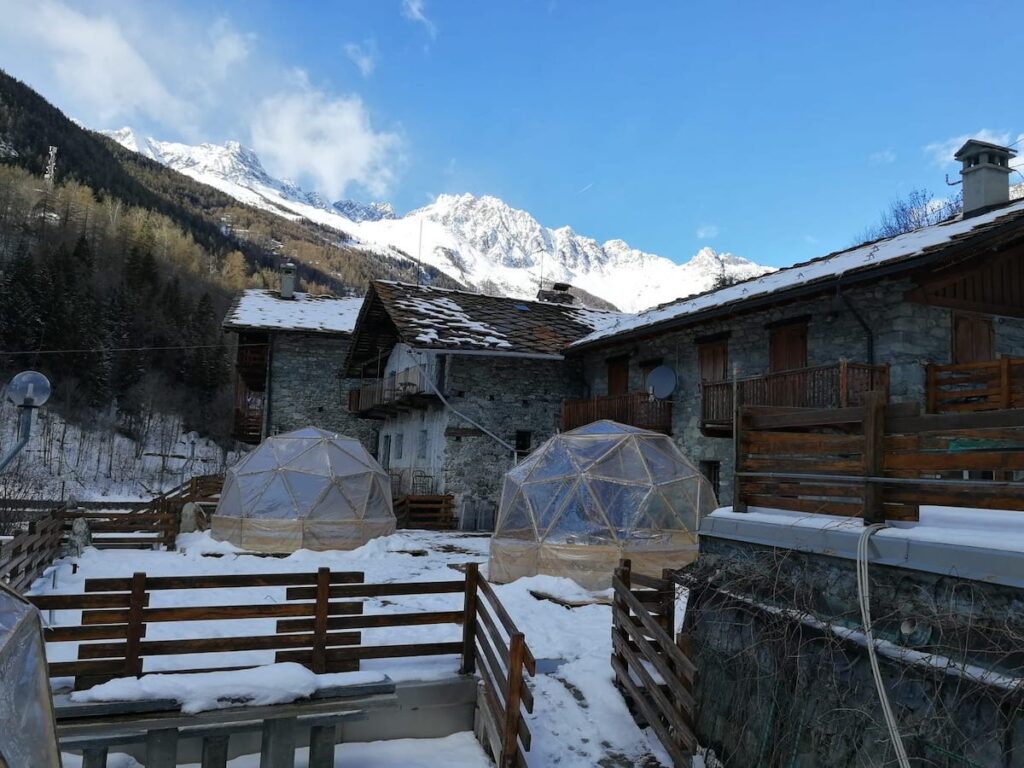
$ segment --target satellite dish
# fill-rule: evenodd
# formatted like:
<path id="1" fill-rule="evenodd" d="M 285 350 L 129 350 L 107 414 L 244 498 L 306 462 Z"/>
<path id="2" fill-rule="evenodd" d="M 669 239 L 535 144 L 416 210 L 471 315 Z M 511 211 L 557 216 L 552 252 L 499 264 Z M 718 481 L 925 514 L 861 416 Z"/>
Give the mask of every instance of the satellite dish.
<path id="1" fill-rule="evenodd" d="M 656 398 L 663 399 L 667 398 L 672 395 L 676 387 L 677 381 L 676 375 L 673 369 L 664 365 L 655 368 L 648 373 L 646 379 L 646 387 Z"/>

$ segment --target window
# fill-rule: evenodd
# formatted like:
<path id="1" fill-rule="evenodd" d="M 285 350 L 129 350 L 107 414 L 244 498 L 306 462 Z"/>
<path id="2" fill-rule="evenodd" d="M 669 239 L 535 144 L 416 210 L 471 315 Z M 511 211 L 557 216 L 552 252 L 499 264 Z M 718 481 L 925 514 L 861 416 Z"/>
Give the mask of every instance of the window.
<path id="1" fill-rule="evenodd" d="M 404 438 L 404 433 L 396 433 L 394 437 L 394 456 L 395 460 L 400 460 L 403 458 Z"/>
<path id="2" fill-rule="evenodd" d="M 953 313 L 952 360 L 954 364 L 960 364 L 990 361 L 995 359 L 993 324 L 991 316 L 976 315 L 964 313 Z"/>
<path id="3" fill-rule="evenodd" d="M 428 443 L 428 430 L 420 430 L 419 435 L 417 451 L 417 457 L 420 459 L 427 459 Z"/>
<path id="4" fill-rule="evenodd" d="M 699 467 L 701 472 L 710 483 L 715 494 L 716 499 L 719 499 L 720 493 L 720 480 L 721 462 L 716 460 L 700 461 Z"/>
<path id="5" fill-rule="evenodd" d="M 698 369 L 701 381 L 725 381 L 729 377 L 728 366 L 728 339 L 719 339 L 713 341 L 697 342 Z"/>
<path id="6" fill-rule="evenodd" d="M 532 432 L 528 431 L 516 431 L 515 436 L 515 449 L 517 458 L 522 458 L 529 454 L 532 446 Z"/>

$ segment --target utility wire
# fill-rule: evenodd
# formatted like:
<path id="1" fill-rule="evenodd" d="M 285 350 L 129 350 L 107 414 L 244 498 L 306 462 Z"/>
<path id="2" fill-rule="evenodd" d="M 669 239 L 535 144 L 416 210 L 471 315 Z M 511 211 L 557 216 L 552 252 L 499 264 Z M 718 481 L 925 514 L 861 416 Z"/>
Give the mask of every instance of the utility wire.
<path id="1" fill-rule="evenodd" d="M 210 344 L 206 345 L 183 345 L 161 346 L 119 347 L 104 347 L 69 349 L 54 349 L 11 351 L 0 351 L 0 356 L 42 355 L 59 354 L 75 354 L 144 351 L 156 351 L 223 348 L 229 346 L 226 344 Z M 266 347 L 267 343 L 247 343 L 235 345 L 240 348 L 249 347 Z"/>

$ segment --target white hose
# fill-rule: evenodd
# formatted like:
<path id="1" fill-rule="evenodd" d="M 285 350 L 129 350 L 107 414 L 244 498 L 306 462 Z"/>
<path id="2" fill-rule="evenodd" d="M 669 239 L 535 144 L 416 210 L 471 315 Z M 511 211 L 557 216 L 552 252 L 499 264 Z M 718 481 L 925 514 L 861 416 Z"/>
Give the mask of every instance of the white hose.
<path id="1" fill-rule="evenodd" d="M 868 655 L 881 707 L 900 768 L 910 768 L 910 762 L 898 729 L 898 725 L 885 690 L 877 658 L 870 611 L 870 586 L 868 570 L 868 549 L 870 537 L 876 532 L 889 526 L 883 523 L 870 525 L 865 527 L 858 541 L 856 563 L 857 569 L 858 598 L 864 632 L 867 642 Z"/>

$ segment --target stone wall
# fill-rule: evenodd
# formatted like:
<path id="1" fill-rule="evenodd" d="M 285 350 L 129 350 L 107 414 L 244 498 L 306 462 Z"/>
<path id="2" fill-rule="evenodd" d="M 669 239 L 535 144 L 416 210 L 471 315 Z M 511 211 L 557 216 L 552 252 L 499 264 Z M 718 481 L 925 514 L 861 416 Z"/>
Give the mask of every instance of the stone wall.
<path id="1" fill-rule="evenodd" d="M 691 589 L 687 626 L 699 675 L 696 724 L 699 743 L 713 747 L 728 766 L 738 768 L 772 765 L 857 768 L 895 764 L 861 630 L 853 560 L 701 536 L 701 559 L 687 570 L 696 585 Z M 872 619 L 877 639 L 885 643 L 879 656 L 881 672 L 907 750 L 914 765 L 1024 767 L 1024 713 L 1020 689 L 1009 691 L 1000 681 L 1024 675 L 1024 659 L 1018 639 L 1024 631 L 1024 590 L 897 567 L 870 566 Z M 970 675 L 959 673 L 968 664 Z"/>
<path id="2" fill-rule="evenodd" d="M 731 439 L 703 436 L 700 430 L 700 386 L 695 339 L 728 332 L 729 364 L 738 366 L 739 377 L 763 374 L 768 370 L 769 324 L 792 318 L 809 316 L 807 346 L 808 366 L 836 363 L 841 357 L 853 362 L 867 362 L 867 334 L 852 312 L 830 294 L 736 317 L 703 323 L 692 328 L 660 334 L 652 339 L 632 341 L 585 353 L 581 361 L 587 397 L 607 394 L 606 359 L 627 354 L 630 359 L 630 391 L 643 390 L 644 384 L 639 363 L 658 359 L 675 370 L 679 381 L 673 397 L 673 437 L 692 461 L 717 461 L 721 463 L 721 504 L 731 503 L 733 463 Z M 924 364 L 930 362 L 949 363 L 951 352 L 951 310 L 906 302 L 902 294 L 911 287 L 910 279 L 894 279 L 863 287 L 847 289 L 845 295 L 874 333 L 875 363 L 889 363 L 892 400 L 924 402 L 925 383 Z M 1021 354 L 1024 350 L 1024 320 L 998 317 L 995 327 L 998 354 Z"/>
<path id="3" fill-rule="evenodd" d="M 563 361 L 497 357 L 452 355 L 449 359 L 446 387 L 449 401 L 454 410 L 463 413 L 514 447 L 517 431 L 531 432 L 531 448 L 535 448 L 554 434 L 558 429 L 562 399 L 579 397 L 579 378 L 575 364 Z M 491 527 L 497 510 L 504 474 L 513 464 L 512 452 L 450 411 L 446 428 L 443 473 L 446 492 L 454 494 L 460 518 L 470 527 Z"/>
<path id="4" fill-rule="evenodd" d="M 358 418 L 348 413 L 348 390 L 365 384 L 362 380 L 342 379 L 337 376 L 348 349 L 349 337 L 306 333 L 276 333 L 271 335 L 270 386 L 267 434 L 276 434 L 311 425 L 359 439 L 371 453 L 377 454 L 376 426 L 373 422 Z"/>

